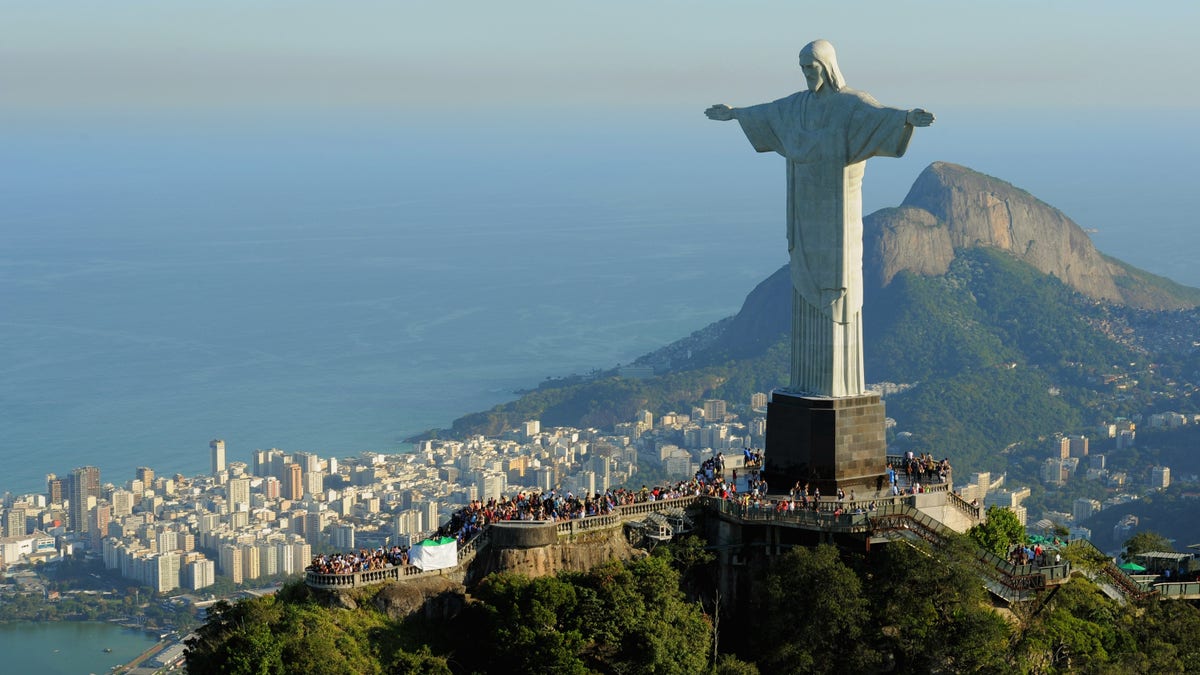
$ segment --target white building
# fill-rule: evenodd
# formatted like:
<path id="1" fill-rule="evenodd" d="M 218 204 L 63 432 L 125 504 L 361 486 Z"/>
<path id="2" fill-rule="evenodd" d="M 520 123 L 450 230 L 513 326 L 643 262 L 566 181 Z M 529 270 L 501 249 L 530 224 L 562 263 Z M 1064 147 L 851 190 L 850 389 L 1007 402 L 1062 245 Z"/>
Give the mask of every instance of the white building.
<path id="1" fill-rule="evenodd" d="M 523 431 L 526 439 L 531 439 L 536 436 L 541 432 L 540 420 L 530 420 L 525 422 Z"/>
<path id="2" fill-rule="evenodd" d="M 179 587 L 180 583 L 180 573 L 181 561 L 178 553 L 170 552 L 157 554 L 147 559 L 145 569 L 147 574 L 143 581 L 157 592 L 164 593 Z"/>
<path id="3" fill-rule="evenodd" d="M 190 590 L 199 590 L 215 583 L 216 570 L 215 563 L 211 560 L 200 558 L 187 563 L 184 568 L 181 581 L 183 586 Z"/>
<path id="4" fill-rule="evenodd" d="M 18 537 L 6 537 L 0 538 L 0 564 L 7 565 L 12 565 L 57 557 L 57 551 L 55 545 L 55 539 L 44 532 L 36 530 L 30 534 Z"/>
<path id="5" fill-rule="evenodd" d="M 273 544 L 269 542 L 260 542 L 256 544 L 260 566 L 260 575 L 266 577 L 273 576 L 279 573 L 279 563 L 278 548 Z"/>
<path id="6" fill-rule="evenodd" d="M 210 442 L 211 460 L 211 475 L 216 476 L 224 472 L 226 468 L 225 441 L 219 439 L 215 439 Z"/>
<path id="7" fill-rule="evenodd" d="M 754 410 L 766 410 L 768 403 L 768 395 L 763 392 L 757 392 L 751 395 L 751 408 Z"/>

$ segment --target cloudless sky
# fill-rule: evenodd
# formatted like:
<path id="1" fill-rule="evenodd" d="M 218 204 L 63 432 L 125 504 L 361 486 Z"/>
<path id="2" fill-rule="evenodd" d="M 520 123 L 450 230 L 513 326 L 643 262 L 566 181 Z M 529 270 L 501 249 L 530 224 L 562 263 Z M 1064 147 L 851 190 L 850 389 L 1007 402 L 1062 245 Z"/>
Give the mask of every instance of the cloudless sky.
<path id="1" fill-rule="evenodd" d="M 577 105 L 618 112 L 632 105 L 695 106 L 716 101 L 754 102 L 804 86 L 794 58 L 803 43 L 821 36 L 834 42 L 849 83 L 897 106 L 1001 106 L 1033 111 L 1042 106 L 1195 109 L 1200 103 L 1193 44 L 1200 21 L 1200 3 L 1019 0 L 1000 3 L 939 0 L 924 2 L 801 2 L 797 0 L 611 0 L 588 2 L 574 0 L 323 2 L 300 0 L 179 1 L 7 0 L 0 10 L 0 102 L 5 116 L 48 110 L 69 115 L 109 112 L 191 112 L 293 108 L 381 108 L 405 119 L 419 119 L 433 108 L 496 109 Z"/>

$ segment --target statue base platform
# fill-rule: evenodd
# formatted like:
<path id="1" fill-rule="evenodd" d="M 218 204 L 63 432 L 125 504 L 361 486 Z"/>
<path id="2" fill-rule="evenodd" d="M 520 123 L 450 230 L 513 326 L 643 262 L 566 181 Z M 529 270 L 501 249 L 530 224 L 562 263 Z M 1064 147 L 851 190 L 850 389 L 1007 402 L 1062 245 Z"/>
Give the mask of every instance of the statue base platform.
<path id="1" fill-rule="evenodd" d="M 820 491 L 823 496 L 834 494 L 838 488 L 859 490 L 859 498 L 886 487 L 886 445 L 884 405 L 878 393 L 846 397 L 812 397 L 776 390 L 768 406 L 765 446 L 765 475 L 772 493 L 785 493 L 798 481 Z"/>

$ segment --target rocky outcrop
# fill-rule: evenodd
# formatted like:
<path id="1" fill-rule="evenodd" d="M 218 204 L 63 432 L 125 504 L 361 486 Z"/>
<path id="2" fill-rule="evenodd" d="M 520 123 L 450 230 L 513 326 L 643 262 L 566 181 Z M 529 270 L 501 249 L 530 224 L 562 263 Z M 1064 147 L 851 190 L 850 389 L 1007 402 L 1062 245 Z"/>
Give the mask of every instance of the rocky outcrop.
<path id="1" fill-rule="evenodd" d="M 554 575 L 561 571 L 585 572 L 609 560 L 629 560 L 637 553 L 624 537 L 624 528 L 619 526 L 578 536 L 571 541 L 562 540 L 552 545 L 522 548 L 507 548 L 491 546 L 477 559 L 469 577 L 477 579 L 494 572 L 512 571 L 531 578 Z M 475 570 L 475 565 L 482 566 Z"/>
<path id="2" fill-rule="evenodd" d="M 923 209 L 910 206 L 904 206 L 897 208 L 884 209 L 873 214 L 864 223 L 864 228 L 868 228 L 867 221 L 874 237 L 867 236 L 865 251 L 865 273 L 868 278 L 881 277 L 880 286 L 886 286 L 899 271 L 908 270 L 926 276 L 936 276 L 946 273 L 954 256 L 954 246 L 951 240 L 949 228 L 942 226 L 933 214 Z"/>
<path id="3" fill-rule="evenodd" d="M 399 621 L 418 614 L 433 620 L 449 620 L 458 614 L 466 604 L 466 590 L 463 585 L 444 577 L 423 577 L 404 580 L 402 583 L 385 583 L 371 601 L 378 610 L 388 615 L 391 619 Z"/>
<path id="4" fill-rule="evenodd" d="M 864 275 L 879 288 L 888 285 L 901 270 L 928 276 L 945 274 L 957 251 L 977 247 L 990 247 L 1004 250 L 1089 297 L 1144 308 L 1162 309 L 1195 306 L 1198 301 L 1190 289 L 1151 288 L 1142 272 L 1102 256 L 1082 229 L 1060 211 L 1008 183 L 955 164 L 935 162 L 922 172 L 899 208 L 881 210 L 864 219 Z"/>

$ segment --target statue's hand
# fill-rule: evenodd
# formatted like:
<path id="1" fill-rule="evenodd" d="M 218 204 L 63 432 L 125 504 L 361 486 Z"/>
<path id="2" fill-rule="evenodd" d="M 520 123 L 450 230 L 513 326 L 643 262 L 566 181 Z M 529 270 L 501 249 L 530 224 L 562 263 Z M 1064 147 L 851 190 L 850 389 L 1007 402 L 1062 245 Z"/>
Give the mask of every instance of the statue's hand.
<path id="1" fill-rule="evenodd" d="M 734 113 L 732 108 L 724 104 L 716 104 L 705 110 L 705 114 L 709 119 L 719 121 L 728 121 L 734 119 Z"/>
<path id="2" fill-rule="evenodd" d="M 906 123 L 916 127 L 928 127 L 934 122 L 935 116 L 931 113 L 922 109 L 918 108 L 907 111 Z"/>

